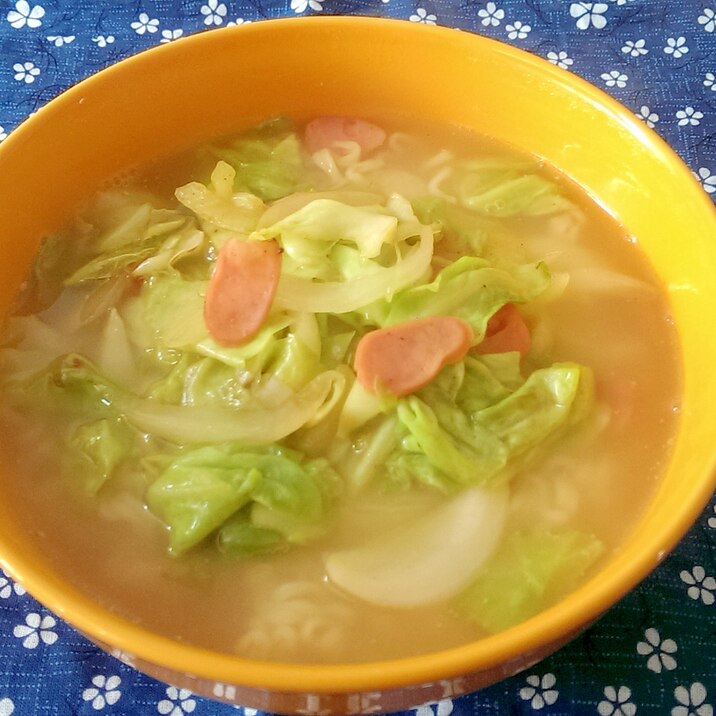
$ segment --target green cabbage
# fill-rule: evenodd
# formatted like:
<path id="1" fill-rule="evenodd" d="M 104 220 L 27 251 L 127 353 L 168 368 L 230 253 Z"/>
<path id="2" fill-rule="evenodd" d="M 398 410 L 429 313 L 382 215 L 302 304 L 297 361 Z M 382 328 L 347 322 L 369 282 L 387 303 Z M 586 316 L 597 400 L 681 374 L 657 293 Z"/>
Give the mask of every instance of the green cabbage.
<path id="1" fill-rule="evenodd" d="M 58 357 L 37 373 L 25 379 L 7 381 L 4 387 L 6 396 L 12 403 L 37 411 L 39 409 L 50 415 L 65 416 L 69 418 L 97 419 L 116 416 L 117 399 L 123 391 L 100 375 L 93 364 L 84 356 L 77 354 L 67 354 Z"/>
<path id="2" fill-rule="evenodd" d="M 511 392 L 481 368 L 477 360 L 470 365 L 454 400 L 439 384 L 429 386 L 417 396 L 401 399 L 398 404 L 398 418 L 412 438 L 404 442 L 400 453 L 391 457 L 391 469 L 404 480 L 406 462 L 417 464 L 420 468 L 415 477 L 434 485 L 437 476 L 425 468 L 421 461 L 403 456 L 401 452 L 424 454 L 428 461 L 443 477 L 443 485 L 481 485 L 497 479 L 509 462 L 539 445 L 580 419 L 592 397 L 593 389 L 590 371 L 576 364 L 566 363 L 534 371 L 520 387 Z M 486 384 L 493 393 L 483 391 Z"/>
<path id="3" fill-rule="evenodd" d="M 496 157 L 462 163 L 463 172 L 458 172 L 459 182 L 457 193 L 461 203 L 467 208 L 489 216 L 504 218 L 522 215 L 536 215 L 547 214 L 562 210 L 569 206 L 568 200 L 561 195 L 559 188 L 555 183 L 535 173 L 536 167 L 520 160 Z"/>
<path id="4" fill-rule="evenodd" d="M 178 201 L 195 214 L 203 223 L 205 229 L 220 229 L 241 234 L 248 234 L 256 227 L 258 220 L 264 209 L 264 204 L 259 198 L 250 193 L 234 193 L 234 186 L 236 173 L 234 168 L 225 162 L 219 161 L 214 169 L 208 186 L 198 182 L 192 182 L 176 189 L 175 194 Z"/>
<path id="5" fill-rule="evenodd" d="M 235 186 L 240 190 L 254 194 L 266 201 L 275 200 L 304 188 L 302 176 L 305 172 L 300 144 L 296 134 L 292 132 L 289 123 L 284 120 L 278 120 L 263 125 L 227 146 L 213 148 L 213 154 L 232 166 L 236 172 Z"/>
<path id="6" fill-rule="evenodd" d="M 183 353 L 178 361 L 164 377 L 151 385 L 148 397 L 163 403 L 194 406 L 221 405 L 239 407 L 246 398 L 246 389 L 236 368 L 211 358 L 200 358 L 193 360 L 189 353 Z"/>
<path id="7" fill-rule="evenodd" d="M 114 475 L 121 464 L 133 456 L 137 435 L 122 418 L 103 418 L 98 420 L 79 425 L 73 432 L 68 442 L 69 451 L 65 461 L 64 471 L 69 474 L 72 480 L 81 482 L 89 493 L 95 493 Z"/>
<path id="8" fill-rule="evenodd" d="M 252 492 L 263 477 L 260 459 L 264 457 L 240 452 L 233 454 L 227 446 L 211 446 L 180 455 L 149 488 L 146 497 L 149 508 L 168 525 L 170 533 L 170 547 L 173 552 L 180 553 L 199 543 L 241 507 L 250 501 Z"/>
<path id="9" fill-rule="evenodd" d="M 26 278 L 21 287 L 15 303 L 15 313 L 21 316 L 32 314 L 48 307 L 57 299 L 63 290 L 66 278 L 80 267 L 87 259 L 87 249 L 84 242 L 78 237 L 62 232 L 47 237 L 41 242 Z"/>
<path id="10" fill-rule="evenodd" d="M 366 274 L 351 280 L 319 283 L 300 277 L 282 274 L 274 302 L 277 307 L 305 312 L 342 314 L 357 310 L 381 299 L 390 298 L 397 291 L 408 286 L 424 277 L 429 269 L 433 251 L 433 240 L 432 231 L 424 226 L 420 231 L 420 239 L 415 245 L 407 249 L 404 256 L 388 267 L 373 266 Z"/>
<path id="11" fill-rule="evenodd" d="M 106 237 L 103 250 L 65 279 L 65 285 L 71 286 L 90 280 L 107 280 L 123 273 L 135 273 L 139 275 L 151 275 L 168 269 L 181 259 L 199 251 L 203 245 L 203 235 L 188 217 L 175 211 L 153 208 L 147 204 L 137 209 L 131 220 L 131 228 L 125 227 L 126 231 Z"/>
<path id="12" fill-rule="evenodd" d="M 280 553 L 288 550 L 291 546 L 280 532 L 275 530 L 256 526 L 251 521 L 250 509 L 241 509 L 224 523 L 217 534 L 217 546 L 222 553 L 235 557 L 250 557 Z"/>
<path id="13" fill-rule="evenodd" d="M 459 613 L 471 619 L 488 632 L 496 632 L 522 622 L 553 604 L 572 590 L 604 552 L 604 545 L 593 535 L 577 531 L 557 532 L 533 530 L 513 533 L 506 538 L 488 562 L 478 573 L 474 581 L 457 599 L 455 606 Z"/>
<path id="14" fill-rule="evenodd" d="M 505 467 L 508 457 L 507 448 L 498 438 L 479 426 L 473 425 L 467 416 L 456 408 L 445 403 L 441 417 L 448 425 L 443 424 L 434 410 L 415 395 L 398 402 L 398 419 L 414 439 L 407 443 L 408 452 L 422 452 L 433 467 L 445 476 L 445 481 L 453 487 L 485 484 Z"/>
<path id="15" fill-rule="evenodd" d="M 229 443 L 204 447 L 183 454 L 176 458 L 150 487 L 147 493 L 147 503 L 152 511 L 169 526 L 171 551 L 180 553 L 196 545 L 217 529 L 243 506 L 252 503 L 249 520 L 265 537 L 270 530 L 291 543 L 310 541 L 322 532 L 324 521 L 339 489 L 338 479 L 324 460 L 303 461 L 301 454 L 273 447 L 261 452 L 239 445 Z M 232 530 L 235 543 L 237 526 L 229 524 L 220 539 L 226 549 Z"/>
<path id="16" fill-rule="evenodd" d="M 468 321 L 474 329 L 476 343 L 483 338 L 489 318 L 506 303 L 524 303 L 537 297 L 549 286 L 550 276 L 548 268 L 542 263 L 520 266 L 511 272 L 491 267 L 485 260 L 475 257 L 462 257 L 442 270 L 431 283 L 411 287 L 397 294 L 390 303 L 383 325 L 390 325 L 428 316 L 441 315 L 453 315 Z"/>
<path id="17" fill-rule="evenodd" d="M 155 277 L 145 283 L 139 298 L 141 306 L 141 314 L 130 317 L 131 332 L 134 337 L 140 335 L 148 329 L 152 332 L 152 344 L 167 348 L 184 349 L 192 347 L 209 336 L 204 319 L 204 301 L 208 285 L 207 281 L 187 281 L 177 274 L 171 273 Z M 131 325 L 140 321 L 144 326 Z"/>
<path id="18" fill-rule="evenodd" d="M 356 244 L 362 257 L 373 258 L 379 256 L 384 244 L 391 244 L 395 242 L 398 219 L 377 207 L 355 207 L 330 199 L 317 199 L 273 225 L 261 230 L 261 234 L 268 238 L 280 237 L 282 246 L 286 252 L 296 263 L 300 262 L 301 251 L 315 242 L 325 242 L 331 245 L 341 241 Z"/>
<path id="19" fill-rule="evenodd" d="M 88 493 L 95 493 L 113 476 L 121 465 L 135 456 L 139 443 L 140 434 L 130 426 L 122 415 L 121 402 L 122 389 L 101 377 L 94 366 L 81 355 L 69 354 L 57 358 L 39 372 L 27 378 L 7 382 L 4 386 L 3 397 L 6 403 L 31 411 L 40 418 L 50 416 L 55 418 L 54 436 L 63 451 L 63 470 L 72 482 L 81 485 Z"/>

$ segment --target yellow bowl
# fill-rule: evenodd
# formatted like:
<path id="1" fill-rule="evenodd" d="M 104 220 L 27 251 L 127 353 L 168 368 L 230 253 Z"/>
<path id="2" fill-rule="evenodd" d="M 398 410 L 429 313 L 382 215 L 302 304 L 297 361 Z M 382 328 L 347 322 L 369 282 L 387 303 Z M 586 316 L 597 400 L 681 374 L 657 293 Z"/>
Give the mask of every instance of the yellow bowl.
<path id="1" fill-rule="evenodd" d="M 50 103 L 12 134 L 0 148 L 0 314 L 6 312 L 42 236 L 61 225 L 76 205 L 105 179 L 129 167 L 283 113 L 299 119 L 323 113 L 381 117 L 419 116 L 434 122 L 456 124 L 538 154 L 580 184 L 631 231 L 665 283 L 678 329 L 684 368 L 683 403 L 673 455 L 657 493 L 628 539 L 594 578 L 551 609 L 503 633 L 439 653 L 389 662 L 326 666 L 261 663 L 182 644 L 151 633 L 106 610 L 67 581 L 27 540 L 2 495 L 2 484 L 12 478 L 6 465 L 0 480 L 0 564 L 45 605 L 120 658 L 157 677 L 210 696 L 273 711 L 311 713 L 392 710 L 477 689 L 531 665 L 567 641 L 654 569 L 690 526 L 714 490 L 713 462 L 716 455 L 716 331 L 706 330 L 705 316 L 716 315 L 716 212 L 700 186 L 668 146 L 610 97 L 573 75 L 521 51 L 464 32 L 379 19 L 328 17 L 271 21 L 199 35 L 137 55 L 86 80 Z"/>

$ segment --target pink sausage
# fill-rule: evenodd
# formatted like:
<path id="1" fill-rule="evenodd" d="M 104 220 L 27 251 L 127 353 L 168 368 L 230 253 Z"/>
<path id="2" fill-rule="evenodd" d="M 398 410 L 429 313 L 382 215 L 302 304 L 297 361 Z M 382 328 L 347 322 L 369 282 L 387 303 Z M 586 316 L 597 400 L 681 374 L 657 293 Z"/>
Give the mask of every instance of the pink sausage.
<path id="1" fill-rule="evenodd" d="M 214 272 L 210 280 L 204 306 L 205 321 L 210 334 L 218 342 L 227 346 L 239 346 L 245 344 L 257 334 L 270 310 L 280 276 L 281 262 L 281 249 L 276 241 L 244 241 L 233 238 L 220 249 Z"/>
<path id="2" fill-rule="evenodd" d="M 314 119 L 308 123 L 305 129 L 304 138 L 308 150 L 313 153 L 324 148 L 331 148 L 335 142 L 354 141 L 359 145 L 363 154 L 367 154 L 381 146 L 386 141 L 386 132 L 380 127 L 370 122 L 356 118 L 329 116 L 322 116 Z"/>
<path id="3" fill-rule="evenodd" d="M 386 392 L 398 397 L 413 393 L 430 382 L 447 365 L 462 360 L 471 346 L 474 332 L 466 321 L 450 316 L 434 316 L 415 320 L 370 332 L 361 338 L 357 347 L 354 364 L 359 383 L 371 392 Z"/>
<path id="4" fill-rule="evenodd" d="M 484 339 L 476 346 L 475 351 L 479 354 L 501 353 L 517 351 L 524 355 L 528 352 L 531 344 L 531 336 L 528 328 L 518 309 L 512 304 L 506 304 L 492 316 L 488 322 Z"/>

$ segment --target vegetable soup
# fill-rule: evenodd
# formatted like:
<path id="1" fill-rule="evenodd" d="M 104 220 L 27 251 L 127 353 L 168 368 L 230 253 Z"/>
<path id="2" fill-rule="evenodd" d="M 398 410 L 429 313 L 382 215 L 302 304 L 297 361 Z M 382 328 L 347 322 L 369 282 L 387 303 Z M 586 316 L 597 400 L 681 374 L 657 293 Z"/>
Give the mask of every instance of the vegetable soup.
<path id="1" fill-rule="evenodd" d="M 628 534 L 653 491 L 670 451 L 680 388 L 678 345 L 664 292 L 631 237 L 584 193 L 537 159 L 462 131 L 412 125 L 394 131 L 361 119 L 318 117 L 302 125 L 280 118 L 110 183 L 82 208 L 68 227 L 44 241 L 5 327 L 0 355 L 2 453 L 16 479 L 5 488 L 31 539 L 70 581 L 124 617 L 178 640 L 258 659 L 329 663 L 398 658 L 459 645 L 517 624 L 551 605 L 585 580 Z"/>

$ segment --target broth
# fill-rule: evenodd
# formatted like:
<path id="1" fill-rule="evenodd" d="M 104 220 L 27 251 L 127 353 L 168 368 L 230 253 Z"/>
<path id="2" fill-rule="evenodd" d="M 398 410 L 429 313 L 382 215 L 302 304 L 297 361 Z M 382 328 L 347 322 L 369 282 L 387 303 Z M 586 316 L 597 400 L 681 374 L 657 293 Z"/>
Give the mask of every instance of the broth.
<path id="1" fill-rule="evenodd" d="M 2 412 L 1 452 L 16 480 L 2 488 L 32 540 L 61 575 L 113 611 L 156 632 L 199 646 L 261 659 L 318 663 L 355 662 L 404 657 L 459 645 L 488 634 L 494 627 L 473 618 L 458 597 L 473 583 L 462 580 L 456 593 L 422 604 L 386 604 L 386 596 L 362 599 L 364 577 L 338 577 L 356 561 L 345 554 L 400 532 L 422 539 L 414 529 L 472 490 L 431 464 L 424 481 L 406 478 L 399 459 L 422 443 L 402 425 L 382 454 L 379 433 L 395 429 L 390 401 L 360 420 L 352 413 L 354 429 L 345 428 L 342 397 L 315 426 L 294 431 L 279 442 L 313 460 L 324 455 L 338 473 L 342 493 L 315 534 L 303 523 L 264 556 L 237 557 L 217 550 L 214 538 L 221 526 L 174 556 L 168 553 L 169 537 L 157 507 L 177 481 L 154 490 L 154 512 L 146 505 L 148 486 L 193 448 L 180 449 L 165 435 L 131 443 L 144 426 L 127 443 L 104 432 L 84 446 L 118 440 L 122 456 L 110 470 L 111 478 L 89 490 L 77 477 L 82 470 L 57 452 L 87 416 L 44 406 L 17 406 L 8 377 L 27 382 L 55 356 L 80 353 L 132 393 L 145 395 L 181 366 L 182 353 L 230 367 L 233 394 L 206 382 L 209 370 L 227 370 L 208 362 L 177 390 L 169 380 L 153 400 L 187 402 L 201 384 L 204 399 L 242 410 L 243 389 L 255 389 L 235 355 L 213 345 L 199 353 L 169 345 L 149 356 L 135 337 L 121 343 L 122 325 L 142 326 L 135 313 L 152 273 L 114 283 L 100 272 L 47 298 L 46 286 L 30 280 L 19 301 L 19 316 L 8 321 L 2 363 L 8 398 Z M 436 233 L 433 277 L 471 247 L 496 266 L 548 265 L 550 286 L 519 307 L 531 335 L 531 350 L 520 360 L 523 378 L 555 364 L 584 364 L 595 376 L 592 405 L 576 424 L 545 437 L 548 448 L 530 446 L 483 482 L 510 481 L 501 540 L 515 534 L 590 534 L 603 546 L 578 570 L 584 580 L 628 535 L 653 492 L 669 454 L 678 408 L 680 381 L 676 335 L 663 289 L 625 230 L 573 184 L 533 158 L 458 131 L 411 125 L 409 133 L 390 132 L 384 143 L 363 155 L 354 141 L 310 154 L 301 146 L 301 174 L 292 178 L 279 171 L 263 189 L 266 207 L 279 205 L 286 182 L 303 191 L 365 193 L 353 205 L 381 203 L 380 215 L 405 212 L 405 204 L 385 208 L 389 194 L 401 194 Z M 61 234 L 66 246 L 102 241 L 133 230 L 127 207 L 145 203 L 177 211 L 174 188 L 198 180 L 206 185 L 219 157 L 243 171 L 231 138 L 118 179 Z M 203 243 L 165 263 L 161 271 L 204 281 L 203 269 L 214 264 L 226 231 L 204 217 L 198 221 Z M 356 342 L 372 319 L 364 313 L 347 321 L 321 324 L 325 341 L 351 365 Z M 484 195 L 518 177 L 535 176 L 536 200 L 505 217 L 504 197 L 485 205 Z M 181 302 L 160 325 L 188 342 Z M 67 278 L 93 257 L 71 250 L 65 267 L 45 272 Z M 457 178 L 468 160 L 474 163 L 472 210 Z M 286 535 L 263 514 L 261 550 Z M 283 236 L 284 266 L 306 247 Z M 569 580 L 551 586 L 544 607 L 578 584 Z M 285 384 L 263 382 L 268 402 L 284 397 Z M 365 261 L 346 253 L 347 274 L 360 275 Z M 155 249 L 121 268 L 126 275 L 159 252 Z M 279 340 L 300 329 L 289 321 L 275 330 Z M 264 136 L 292 136 L 292 128 L 276 125 Z M 496 545 L 474 571 L 478 576 L 500 550 Z M 286 372 L 297 394 L 309 381 Z M 409 236 L 401 261 L 421 245 Z M 161 294 L 152 311 L 165 309 L 172 294 Z M 271 227 L 293 213 L 275 210 Z M 427 589 L 438 579 L 429 574 L 419 578 Z M 70 359 L 67 374 L 87 367 Z M 193 207 L 208 212 L 206 197 Z M 263 367 L 278 364 L 274 354 Z"/>

